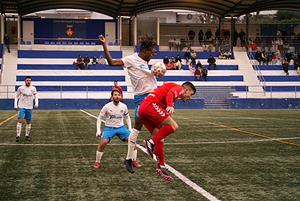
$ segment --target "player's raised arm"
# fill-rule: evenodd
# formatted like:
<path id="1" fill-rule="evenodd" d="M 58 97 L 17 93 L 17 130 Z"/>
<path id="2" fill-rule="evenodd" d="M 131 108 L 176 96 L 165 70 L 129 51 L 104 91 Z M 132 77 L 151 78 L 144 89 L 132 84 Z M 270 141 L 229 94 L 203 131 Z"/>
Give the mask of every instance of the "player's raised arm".
<path id="1" fill-rule="evenodd" d="M 102 34 L 101 36 L 100 34 L 99 39 L 102 45 L 104 50 L 105 56 L 109 64 L 109 65 L 114 66 L 124 66 L 124 64 L 122 60 L 120 59 L 114 59 L 110 56 L 112 55 L 110 54 L 108 49 L 106 40 L 104 36 Z"/>

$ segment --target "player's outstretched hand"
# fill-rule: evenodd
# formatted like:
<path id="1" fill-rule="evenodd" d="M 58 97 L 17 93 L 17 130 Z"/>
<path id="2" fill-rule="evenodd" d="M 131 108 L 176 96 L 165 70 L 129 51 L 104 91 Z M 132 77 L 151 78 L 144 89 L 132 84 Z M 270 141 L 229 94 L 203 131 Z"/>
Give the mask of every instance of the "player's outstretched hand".
<path id="1" fill-rule="evenodd" d="M 103 35 L 99 35 L 99 40 L 101 44 L 105 44 L 106 42 L 106 40 L 104 36 Z"/>
<path id="2" fill-rule="evenodd" d="M 39 105 L 34 105 L 34 109 L 35 107 L 37 110 L 38 106 Z"/>
<path id="3" fill-rule="evenodd" d="M 99 134 L 97 131 L 96 133 L 96 137 L 99 137 L 97 138 L 101 137 L 101 133 L 102 134 L 100 130 Z"/>
<path id="4" fill-rule="evenodd" d="M 15 110 L 18 111 L 19 109 L 19 107 L 16 107 Z"/>
<path id="5" fill-rule="evenodd" d="M 174 107 L 167 107 L 166 110 L 166 112 L 170 113 L 168 114 L 173 114 L 175 111 Z"/>

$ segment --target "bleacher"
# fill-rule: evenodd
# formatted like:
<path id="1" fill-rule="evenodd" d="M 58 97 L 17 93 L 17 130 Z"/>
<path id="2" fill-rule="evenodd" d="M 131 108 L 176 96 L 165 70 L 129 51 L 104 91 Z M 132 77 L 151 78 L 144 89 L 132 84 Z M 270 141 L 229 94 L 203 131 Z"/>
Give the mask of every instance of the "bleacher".
<path id="1" fill-rule="evenodd" d="M 130 87 L 127 87 L 129 80 L 126 80 L 125 72 L 122 67 L 118 67 L 105 65 L 89 65 L 89 70 L 78 70 L 72 64 L 79 55 L 92 57 L 94 56 L 98 57 L 105 54 L 100 51 L 66 51 L 44 50 L 20 50 L 18 53 L 18 61 L 16 81 L 18 86 L 22 84 L 26 75 L 31 75 L 35 86 L 40 93 L 40 98 L 93 98 L 108 99 L 114 80 L 118 80 L 120 85 L 124 91 L 124 97 L 130 99 L 134 96 L 129 91 Z M 166 76 L 157 79 L 160 86 L 165 82 L 175 82 L 180 84 L 186 81 L 192 81 L 197 86 L 202 86 L 211 87 L 224 85 L 231 87 L 230 91 L 246 91 L 249 89 L 244 85 L 243 76 L 239 71 L 238 65 L 232 60 L 218 60 L 216 70 L 209 70 L 208 81 L 196 81 L 194 76 L 189 70 L 188 65 L 183 65 L 182 70 L 175 70 L 167 71 Z M 122 58 L 122 52 L 120 51 L 111 51 L 112 58 Z M 204 65 L 207 65 L 207 58 L 212 53 L 207 53 L 199 57 Z M 150 65 L 163 60 L 155 58 L 151 60 Z M 175 57 L 178 53 L 174 52 Z"/>
<path id="2" fill-rule="evenodd" d="M 259 65 L 258 67 L 265 82 L 265 85 L 264 90 L 267 92 L 272 92 L 276 97 L 276 94 L 281 96 L 284 97 L 289 97 L 289 96 L 293 97 L 295 93 L 300 91 L 300 77 L 294 69 L 294 66 L 290 66 L 289 69 L 289 76 L 286 75 L 281 65 Z"/>

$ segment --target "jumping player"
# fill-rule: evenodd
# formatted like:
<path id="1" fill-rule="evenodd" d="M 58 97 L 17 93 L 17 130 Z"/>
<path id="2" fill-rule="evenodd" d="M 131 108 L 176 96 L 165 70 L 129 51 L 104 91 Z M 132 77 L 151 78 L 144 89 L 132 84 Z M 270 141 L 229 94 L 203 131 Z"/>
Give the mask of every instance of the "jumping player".
<path id="1" fill-rule="evenodd" d="M 131 122 L 127 107 L 124 103 L 120 102 L 121 98 L 121 93 L 117 90 L 113 90 L 111 93 L 112 101 L 106 104 L 102 109 L 97 119 L 97 130 L 96 135 L 97 137 L 102 136 L 96 152 L 96 159 L 94 167 L 97 169 L 101 167 L 101 159 L 103 155 L 106 145 L 114 138 L 112 137 L 118 136 L 120 140 L 124 141 L 128 141 L 128 138 L 130 134 L 131 126 Z M 136 157 L 137 151 L 134 156 L 133 167 L 140 167 L 140 163 L 136 159 Z M 105 123 L 103 135 L 101 136 L 101 125 L 102 121 L 106 122 Z M 124 125 L 124 117 L 128 128 L 128 130 Z"/>
<path id="2" fill-rule="evenodd" d="M 32 119 L 33 102 L 35 103 L 33 107 L 38 108 L 38 102 L 37 91 L 35 87 L 31 85 L 32 78 L 30 76 L 26 76 L 25 80 L 25 84 L 19 87 L 17 90 L 14 103 L 14 107 L 19 113 L 18 120 L 16 128 L 16 142 L 19 142 L 20 134 L 21 136 L 22 125 L 25 119 L 26 121 L 26 133 L 25 131 L 26 140 L 29 141 L 31 140 L 31 135 L 30 135 Z"/>
<path id="3" fill-rule="evenodd" d="M 135 123 L 131 133 L 128 140 L 128 149 L 127 156 L 124 162 L 126 166 L 126 168 L 130 173 L 134 173 L 132 162 L 136 148 L 136 144 L 137 138 L 143 125 L 141 121 L 138 116 L 138 109 L 140 104 L 149 93 L 153 91 L 157 88 L 157 83 L 156 76 L 153 72 L 148 69 L 148 64 L 151 59 L 156 53 L 155 48 L 156 44 L 151 38 L 146 38 L 141 41 L 140 48 L 140 52 L 125 57 L 121 59 L 112 59 L 107 46 L 105 37 L 101 35 L 99 39 L 103 46 L 105 55 L 109 65 L 114 66 L 122 66 L 127 69 L 134 91 L 135 113 L 134 112 L 135 119 Z"/>
<path id="4" fill-rule="evenodd" d="M 146 98 L 141 104 L 139 110 L 139 117 L 141 118 L 142 122 L 148 130 L 153 136 L 150 140 L 144 140 L 144 145 L 147 150 L 148 155 L 153 158 L 153 154 L 155 154 L 157 158 L 158 165 L 157 166 L 156 172 L 168 181 L 174 180 L 171 174 L 165 166 L 164 153 L 164 139 L 169 135 L 175 132 L 178 126 L 174 119 L 170 115 L 174 113 L 174 104 L 176 100 L 181 99 L 185 101 L 189 100 L 196 92 L 195 86 L 190 82 L 184 82 L 181 86 L 174 83 L 167 83 L 158 88 L 153 92 L 149 94 Z"/>

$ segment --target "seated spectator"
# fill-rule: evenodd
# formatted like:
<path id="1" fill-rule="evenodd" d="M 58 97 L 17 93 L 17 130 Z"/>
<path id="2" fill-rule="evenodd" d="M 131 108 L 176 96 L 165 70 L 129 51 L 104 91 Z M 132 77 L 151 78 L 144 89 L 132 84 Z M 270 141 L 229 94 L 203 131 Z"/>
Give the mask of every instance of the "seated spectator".
<path id="1" fill-rule="evenodd" d="M 191 60 L 191 52 L 189 47 L 188 47 L 184 54 L 184 55 L 186 62 L 187 66 L 189 63 L 190 58 Z"/>
<path id="2" fill-rule="evenodd" d="M 170 60 L 170 62 L 166 65 L 166 69 L 169 70 L 176 70 L 177 69 L 176 66 L 175 59 L 173 56 Z"/>
<path id="3" fill-rule="evenodd" d="M 300 75 L 300 54 L 298 54 L 297 57 L 294 58 L 294 68 L 297 72 L 298 75 Z"/>
<path id="4" fill-rule="evenodd" d="M 105 65 L 106 63 L 106 59 L 101 55 L 98 60 L 98 64 Z"/>
<path id="5" fill-rule="evenodd" d="M 84 58 L 84 65 L 86 69 L 87 69 L 90 62 L 90 58 L 87 54 Z"/>
<path id="6" fill-rule="evenodd" d="M 92 58 L 92 65 L 94 65 L 98 64 L 97 59 L 95 56 Z"/>
<path id="7" fill-rule="evenodd" d="M 165 65 L 169 64 L 169 59 L 166 55 L 163 60 L 163 62 Z"/>
<path id="8" fill-rule="evenodd" d="M 200 81 L 201 77 L 201 71 L 200 67 L 196 66 L 194 74 L 196 80 L 199 81 Z"/>
<path id="9" fill-rule="evenodd" d="M 259 66 L 260 65 L 266 62 L 266 58 L 263 52 L 260 51 L 262 50 L 258 50 L 255 55 L 255 59 L 259 62 Z"/>
<path id="10" fill-rule="evenodd" d="M 197 55 L 195 51 L 196 50 L 191 50 L 191 63 L 192 65 L 196 65 L 196 59 Z"/>
<path id="11" fill-rule="evenodd" d="M 289 72 L 289 63 L 285 58 L 282 63 L 283 70 L 286 74 L 287 77 L 289 74 L 288 70 Z"/>
<path id="12" fill-rule="evenodd" d="M 209 69 L 212 69 L 216 70 L 216 59 L 211 55 L 210 55 L 207 61 L 209 65 Z"/>
<path id="13" fill-rule="evenodd" d="M 208 70 L 204 65 L 201 70 L 201 75 L 205 81 L 207 81 L 208 71 Z"/>
<path id="14" fill-rule="evenodd" d="M 200 60 L 199 59 L 196 65 L 196 69 L 197 67 L 202 68 L 202 65 Z"/>
<path id="15" fill-rule="evenodd" d="M 286 54 L 285 55 L 286 59 L 290 64 L 290 62 L 293 57 L 292 53 L 288 50 Z"/>
<path id="16" fill-rule="evenodd" d="M 77 59 L 75 59 L 77 60 L 73 62 L 73 66 L 74 64 L 77 68 L 78 69 L 83 70 L 84 68 L 84 62 L 82 56 L 79 55 Z"/>
<path id="17" fill-rule="evenodd" d="M 182 66 L 182 61 L 179 55 L 177 55 L 175 59 L 175 63 L 177 71 L 178 70 L 180 70 Z"/>

